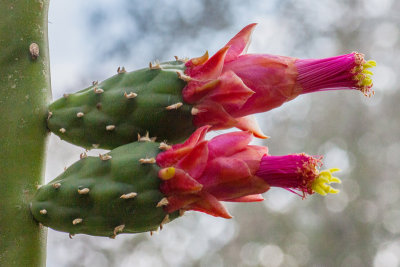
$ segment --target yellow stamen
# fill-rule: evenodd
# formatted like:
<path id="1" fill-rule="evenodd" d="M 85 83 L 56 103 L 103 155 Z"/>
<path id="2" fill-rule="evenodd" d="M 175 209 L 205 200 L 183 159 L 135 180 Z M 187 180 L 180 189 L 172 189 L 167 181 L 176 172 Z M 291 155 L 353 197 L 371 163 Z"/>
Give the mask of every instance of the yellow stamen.
<path id="1" fill-rule="evenodd" d="M 161 170 L 160 169 L 159 175 L 160 179 L 164 180 L 168 180 L 174 177 L 175 175 L 175 168 L 173 167 L 167 167 L 169 168 L 165 168 Z"/>
<path id="2" fill-rule="evenodd" d="M 363 67 L 364 69 L 374 67 L 377 65 L 376 61 L 372 60 L 367 60 L 369 61 L 365 61 L 367 62 L 363 64 Z"/>
<path id="3" fill-rule="evenodd" d="M 312 186 L 312 190 L 319 194 L 324 196 L 330 193 L 331 194 L 335 194 L 339 193 L 339 190 L 333 188 L 328 184 L 335 183 L 341 183 L 341 181 L 339 178 L 332 176 L 332 172 L 336 172 L 341 170 L 337 168 L 330 168 L 332 169 L 322 171 L 318 174 L 317 178 L 313 181 Z"/>

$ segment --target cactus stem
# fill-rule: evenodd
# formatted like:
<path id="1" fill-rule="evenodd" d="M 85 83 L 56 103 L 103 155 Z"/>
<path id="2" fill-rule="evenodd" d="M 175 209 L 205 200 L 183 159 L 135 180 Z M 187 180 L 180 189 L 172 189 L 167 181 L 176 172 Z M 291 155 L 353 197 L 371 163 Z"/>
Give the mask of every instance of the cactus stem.
<path id="1" fill-rule="evenodd" d="M 72 223 L 74 225 L 76 225 L 82 223 L 83 219 L 81 218 L 77 218 L 73 220 Z"/>
<path id="2" fill-rule="evenodd" d="M 64 133 L 66 132 L 66 129 L 65 128 L 61 128 L 60 127 L 59 132 Z"/>
<path id="3" fill-rule="evenodd" d="M 182 102 L 178 102 L 178 103 L 173 104 L 166 107 L 167 110 L 172 110 L 176 109 L 175 110 L 181 107 L 183 104 Z"/>
<path id="4" fill-rule="evenodd" d="M 98 85 L 98 81 L 93 81 L 92 84 L 93 86 Z"/>
<path id="5" fill-rule="evenodd" d="M 153 236 L 153 231 L 150 231 L 150 236 Z"/>
<path id="6" fill-rule="evenodd" d="M 72 239 L 74 238 L 72 237 L 76 235 L 74 234 L 69 233 L 69 238 Z"/>
<path id="7" fill-rule="evenodd" d="M 29 49 L 32 59 L 37 59 L 39 56 L 39 47 L 37 43 L 31 43 L 29 47 Z"/>
<path id="8" fill-rule="evenodd" d="M 161 69 L 161 66 L 159 62 L 157 60 L 154 64 L 154 66 L 152 62 L 149 63 L 149 68 L 152 69 Z"/>
<path id="9" fill-rule="evenodd" d="M 87 156 L 86 152 L 84 152 L 80 154 L 80 159 L 86 158 Z"/>
<path id="10" fill-rule="evenodd" d="M 84 116 L 84 113 L 83 112 L 79 112 L 75 115 L 79 118 L 80 118 Z"/>
<path id="11" fill-rule="evenodd" d="M 41 213 L 39 214 L 46 215 L 47 214 L 47 210 L 45 209 L 43 209 L 39 211 Z"/>
<path id="12" fill-rule="evenodd" d="M 124 230 L 125 226 L 123 223 L 122 225 L 116 226 L 114 229 L 113 236 L 109 237 L 113 239 L 114 239 L 118 233 L 120 233 Z"/>
<path id="13" fill-rule="evenodd" d="M 65 94 L 67 93 L 63 94 L 64 99 L 65 98 L 68 98 L 69 96 L 69 94 Z"/>
<path id="14" fill-rule="evenodd" d="M 96 105 L 96 109 L 101 110 L 102 108 L 102 104 L 101 103 L 97 103 Z"/>
<path id="15" fill-rule="evenodd" d="M 99 158 L 104 161 L 110 160 L 112 157 L 110 155 L 106 154 L 102 155 L 103 154 L 99 154 Z"/>
<path id="16" fill-rule="evenodd" d="M 137 196 L 137 193 L 136 192 L 132 192 L 130 193 L 121 195 L 120 198 L 123 199 L 129 199 L 133 198 Z"/>
<path id="17" fill-rule="evenodd" d="M 156 163 L 156 162 L 155 158 L 143 158 L 139 160 L 140 163 L 145 164 L 152 164 Z"/>
<path id="18" fill-rule="evenodd" d="M 92 144 L 92 147 L 96 149 L 99 148 L 100 145 L 98 144 Z"/>
<path id="19" fill-rule="evenodd" d="M 149 135 L 149 132 L 147 131 L 145 136 L 141 136 L 138 132 L 138 141 L 141 142 L 154 142 L 156 139 L 156 137 L 151 137 L 150 139 Z"/>
<path id="20" fill-rule="evenodd" d="M 48 120 L 52 117 L 53 114 L 50 110 L 48 113 L 47 121 Z"/>
<path id="21" fill-rule="evenodd" d="M 160 207 L 168 205 L 169 203 L 168 199 L 165 197 L 163 198 L 157 203 L 156 207 Z"/>
<path id="22" fill-rule="evenodd" d="M 131 99 L 137 97 L 137 94 L 133 92 L 130 92 L 128 95 L 125 91 L 124 93 L 124 97 L 128 99 Z"/>
<path id="23" fill-rule="evenodd" d="M 126 73 L 126 71 L 125 67 L 120 68 L 122 67 L 118 67 L 117 72 L 119 74 Z"/>
<path id="24" fill-rule="evenodd" d="M 95 86 L 94 88 L 94 92 L 97 94 L 101 94 L 105 91 L 104 90 Z"/>
<path id="25" fill-rule="evenodd" d="M 169 146 L 166 142 L 161 142 L 159 146 L 159 149 L 164 150 L 169 150 L 171 148 L 170 144 Z"/>
<path id="26" fill-rule="evenodd" d="M 78 193 L 83 195 L 84 194 L 88 194 L 90 190 L 89 188 L 85 188 L 81 189 L 78 189 Z"/>
<path id="27" fill-rule="evenodd" d="M 182 81 L 188 82 L 192 80 L 192 79 L 191 77 L 186 75 L 179 71 L 175 72 L 177 73 L 179 79 L 184 80 Z"/>
<path id="28" fill-rule="evenodd" d="M 60 188 L 61 184 L 59 183 L 55 183 L 51 185 L 53 186 L 52 187 L 56 189 Z"/>
<path id="29" fill-rule="evenodd" d="M 106 128 L 107 131 L 113 131 L 115 129 L 115 125 L 107 125 Z"/>

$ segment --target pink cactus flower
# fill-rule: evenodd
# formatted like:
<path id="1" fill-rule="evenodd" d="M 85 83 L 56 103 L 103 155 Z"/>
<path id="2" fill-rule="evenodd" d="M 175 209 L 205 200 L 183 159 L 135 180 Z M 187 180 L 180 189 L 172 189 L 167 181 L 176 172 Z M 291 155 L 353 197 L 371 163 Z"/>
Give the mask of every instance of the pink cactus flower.
<path id="1" fill-rule="evenodd" d="M 204 138 L 211 126 L 203 126 L 196 130 L 185 143 L 174 145 L 157 156 L 156 161 L 161 168 L 157 176 L 162 180 L 161 191 L 167 196 L 168 204 L 164 207 L 169 213 L 178 210 L 194 210 L 204 212 L 214 216 L 226 218 L 232 218 L 220 201 L 239 202 L 254 202 L 263 200 L 262 193 L 268 191 L 270 187 L 281 187 L 304 197 L 315 192 L 324 195 L 328 193 L 337 193 L 338 191 L 332 188 L 328 184 L 341 181 L 330 174 L 338 169 L 334 169 L 318 172 L 321 162 L 320 158 L 309 156 L 305 154 L 299 154 L 283 156 L 274 156 L 268 155 L 268 148 L 260 146 L 248 145 L 252 138 L 252 133 L 243 131 L 223 134 L 208 141 Z"/>
<path id="2" fill-rule="evenodd" d="M 365 61 L 362 53 L 354 53 L 323 59 L 300 59 L 289 57 L 264 54 L 246 54 L 252 32 L 256 24 L 250 24 L 243 29 L 212 57 L 208 59 L 208 51 L 204 56 L 189 60 L 186 65 L 185 75 L 180 76 L 188 82 L 183 91 L 183 97 L 186 102 L 194 105 L 192 112 L 195 126 L 212 125 L 213 130 L 234 127 L 252 132 L 257 137 L 266 138 L 251 115 L 255 113 L 264 112 L 280 106 L 284 103 L 293 99 L 302 94 L 321 91 L 351 89 L 360 91 L 366 95 L 373 95 L 371 73 L 368 69 L 376 65 L 375 61 Z"/>

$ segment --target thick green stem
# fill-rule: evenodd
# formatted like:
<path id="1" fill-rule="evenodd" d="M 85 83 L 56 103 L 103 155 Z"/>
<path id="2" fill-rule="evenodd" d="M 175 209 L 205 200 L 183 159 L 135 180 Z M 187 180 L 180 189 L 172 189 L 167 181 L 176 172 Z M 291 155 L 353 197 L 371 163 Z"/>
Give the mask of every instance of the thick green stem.
<path id="1" fill-rule="evenodd" d="M 36 190 L 36 186 L 42 182 L 46 139 L 47 135 L 46 124 L 46 108 L 50 95 L 50 82 L 47 29 L 48 0 L 1 0 L 0 5 L 0 166 L 0 266 L 45 266 L 45 248 L 46 234 L 33 219 L 29 211 L 29 200 Z"/>

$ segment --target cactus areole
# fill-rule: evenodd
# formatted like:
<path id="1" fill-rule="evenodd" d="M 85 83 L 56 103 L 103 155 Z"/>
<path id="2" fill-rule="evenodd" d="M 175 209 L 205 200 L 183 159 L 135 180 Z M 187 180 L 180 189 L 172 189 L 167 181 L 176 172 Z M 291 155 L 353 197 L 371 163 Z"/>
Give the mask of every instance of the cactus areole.
<path id="1" fill-rule="evenodd" d="M 63 139 L 72 143 L 88 148 L 93 146 L 110 149 L 136 140 L 138 134 L 143 135 L 147 132 L 159 139 L 174 143 L 184 140 L 197 128 L 206 125 L 211 125 L 213 129 L 223 129 L 233 127 L 252 132 L 257 137 L 266 138 L 251 114 L 267 111 L 280 106 L 302 94 L 320 91 L 350 89 L 358 90 L 367 95 L 373 94 L 370 68 L 377 64 L 373 61 L 365 61 L 362 54 L 355 53 L 324 59 L 302 59 L 264 54 L 246 54 L 252 32 L 256 24 L 250 24 L 243 29 L 210 59 L 207 52 L 201 57 L 191 59 L 186 62 L 177 58 L 175 62 L 149 64 L 149 68 L 128 73 L 123 69 L 118 69 L 118 74 L 100 83 L 94 82 L 92 86 L 75 94 L 67 95 L 53 103 L 49 108 L 48 128 Z"/>
<path id="2" fill-rule="evenodd" d="M 318 171 L 321 159 L 303 154 L 280 156 L 270 156 L 266 147 L 249 145 L 253 133 L 243 131 L 223 134 L 208 141 L 204 138 L 211 126 L 203 126 L 196 130 L 184 143 L 171 146 L 153 141 L 148 136 L 142 137 L 141 141 L 128 144 L 115 149 L 107 154 L 96 157 L 88 157 L 82 153 L 81 159 L 70 167 L 62 174 L 47 185 L 40 187 L 31 204 L 31 211 L 35 219 L 44 225 L 72 234 L 81 233 L 92 235 L 115 237 L 118 233 L 133 233 L 153 231 L 181 215 L 187 210 L 201 211 L 214 216 L 225 218 L 232 218 L 220 201 L 237 202 L 254 202 L 263 200 L 262 193 L 268 191 L 270 187 L 281 187 L 304 197 L 316 192 L 322 195 L 339 192 L 328 185 L 340 181 L 337 177 L 332 177 L 331 173 L 338 170 Z"/>

